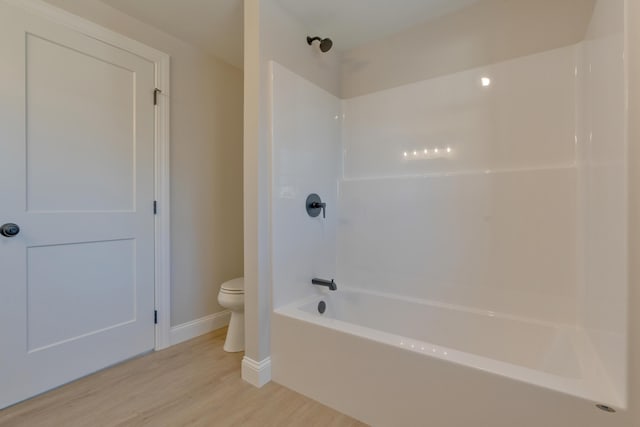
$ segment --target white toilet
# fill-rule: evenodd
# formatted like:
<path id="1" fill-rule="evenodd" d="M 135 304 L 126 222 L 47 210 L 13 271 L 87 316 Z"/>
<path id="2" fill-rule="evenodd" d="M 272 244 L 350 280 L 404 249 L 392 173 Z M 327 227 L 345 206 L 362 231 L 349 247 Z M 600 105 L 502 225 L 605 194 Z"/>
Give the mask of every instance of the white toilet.
<path id="1" fill-rule="evenodd" d="M 244 351 L 244 277 L 233 279 L 222 284 L 218 296 L 218 303 L 223 307 L 231 311 L 231 317 L 224 346 L 223 349 L 228 352 L 237 352 Z"/>

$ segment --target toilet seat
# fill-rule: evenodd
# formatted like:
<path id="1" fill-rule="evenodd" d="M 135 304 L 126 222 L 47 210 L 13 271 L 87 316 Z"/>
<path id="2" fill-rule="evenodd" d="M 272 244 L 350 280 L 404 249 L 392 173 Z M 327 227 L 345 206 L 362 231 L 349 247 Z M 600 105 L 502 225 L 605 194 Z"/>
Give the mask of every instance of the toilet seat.
<path id="1" fill-rule="evenodd" d="M 221 291 L 228 293 L 244 293 L 244 277 L 233 279 L 223 283 L 221 286 Z"/>

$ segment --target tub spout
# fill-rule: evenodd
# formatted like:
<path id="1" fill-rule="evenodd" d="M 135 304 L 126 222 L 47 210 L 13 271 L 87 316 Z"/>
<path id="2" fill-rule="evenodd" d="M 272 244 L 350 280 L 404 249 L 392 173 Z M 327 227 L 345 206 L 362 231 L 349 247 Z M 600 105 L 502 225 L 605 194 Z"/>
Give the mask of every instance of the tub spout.
<path id="1" fill-rule="evenodd" d="M 324 286 L 328 287 L 331 291 L 333 291 L 337 290 L 337 286 L 333 279 L 329 280 L 315 278 L 313 279 L 312 280 L 312 284 L 315 285 Z"/>

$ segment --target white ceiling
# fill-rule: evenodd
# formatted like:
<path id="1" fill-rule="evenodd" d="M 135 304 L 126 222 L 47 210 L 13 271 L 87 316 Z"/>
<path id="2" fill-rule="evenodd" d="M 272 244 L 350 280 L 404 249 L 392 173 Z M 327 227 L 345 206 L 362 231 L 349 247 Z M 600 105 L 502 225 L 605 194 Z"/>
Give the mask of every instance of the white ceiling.
<path id="1" fill-rule="evenodd" d="M 479 0 L 273 0 L 302 22 L 310 34 L 333 38 L 334 46 L 337 50 L 347 50 L 372 41 L 383 38 L 404 29 L 458 10 Z M 200 48 L 238 67 L 243 66 L 242 49 L 242 0 L 100 0 L 123 12 Z"/>

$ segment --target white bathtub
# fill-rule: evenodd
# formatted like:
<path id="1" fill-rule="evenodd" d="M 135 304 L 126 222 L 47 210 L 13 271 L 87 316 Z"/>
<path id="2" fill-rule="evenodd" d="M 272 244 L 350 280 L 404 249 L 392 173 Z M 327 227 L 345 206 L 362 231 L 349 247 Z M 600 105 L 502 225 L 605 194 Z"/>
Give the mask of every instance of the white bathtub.
<path id="1" fill-rule="evenodd" d="M 356 290 L 340 288 L 337 292 L 330 292 L 289 305 L 274 312 L 272 322 L 272 373 L 275 381 L 375 426 L 492 427 L 552 427 L 629 426 L 625 411 L 621 410 L 620 403 L 585 335 L 577 328 L 461 308 L 448 305 Z M 618 413 L 607 413 L 596 408 L 596 403 L 618 408 Z M 318 313 L 318 303 L 322 300 L 327 304 L 325 314 Z"/>

